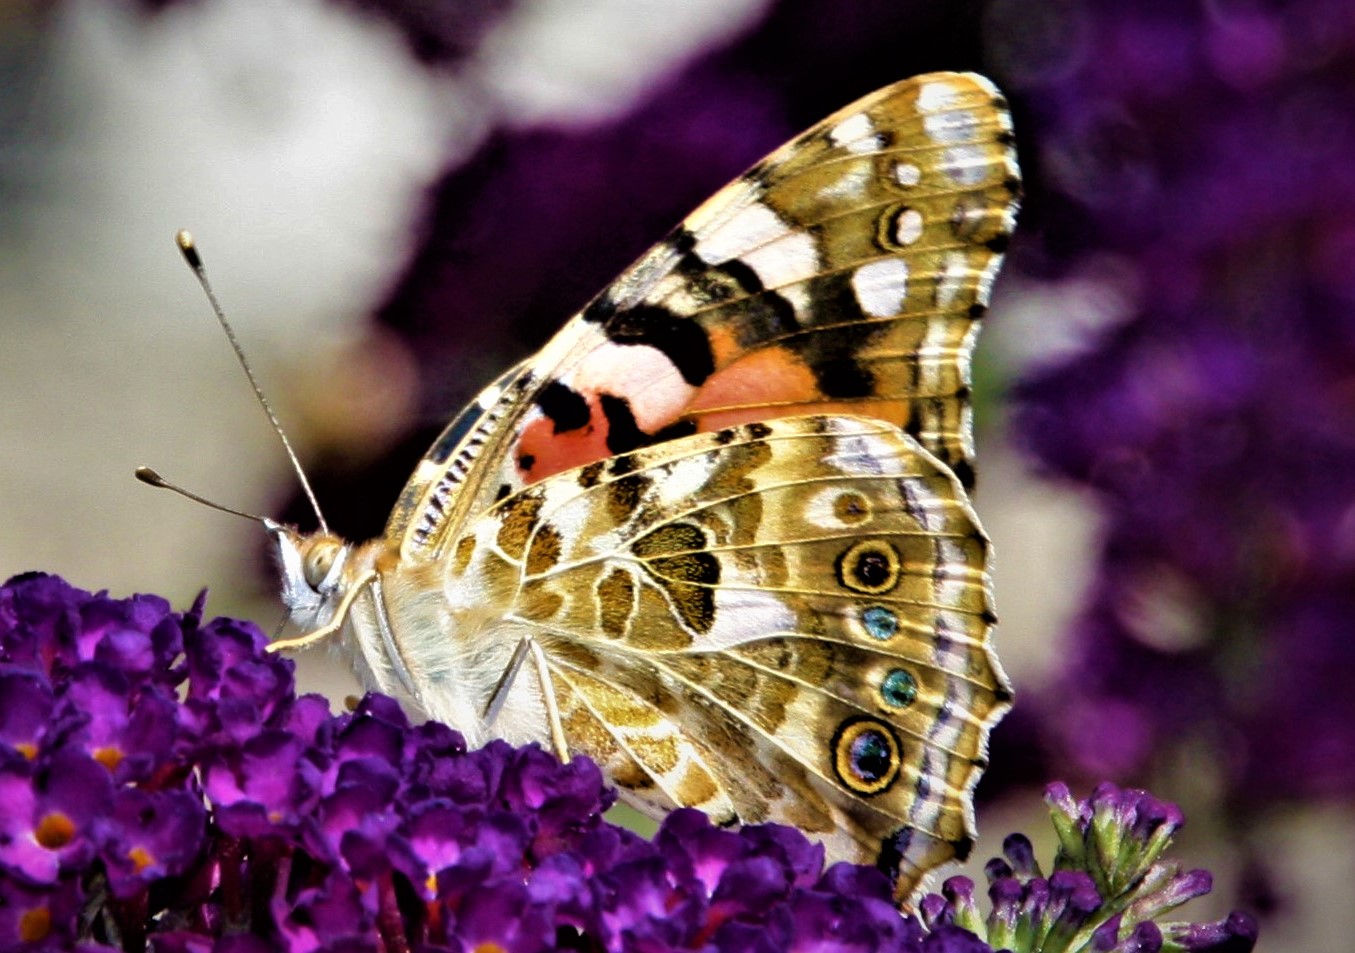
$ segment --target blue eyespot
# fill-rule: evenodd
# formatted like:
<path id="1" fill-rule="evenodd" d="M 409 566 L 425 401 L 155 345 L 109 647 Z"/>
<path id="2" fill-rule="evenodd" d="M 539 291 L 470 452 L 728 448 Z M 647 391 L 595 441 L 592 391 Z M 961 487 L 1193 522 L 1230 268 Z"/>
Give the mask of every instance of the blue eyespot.
<path id="1" fill-rule="evenodd" d="M 878 730 L 865 730 L 856 735 L 849 747 L 849 763 L 853 774 L 865 784 L 876 784 L 888 771 L 891 764 L 891 752 L 886 736 Z"/>
<path id="2" fill-rule="evenodd" d="M 918 691 L 917 681 L 911 673 L 901 668 L 895 668 L 890 671 L 882 681 L 880 688 L 881 694 L 886 704 L 895 708 L 902 708 L 908 706 L 916 699 Z"/>
<path id="3" fill-rule="evenodd" d="M 892 610 L 883 606 L 870 606 L 862 612 L 862 621 L 868 633 L 873 637 L 882 641 L 892 638 L 898 632 L 898 618 Z"/>
<path id="4" fill-rule="evenodd" d="M 839 727 L 832 741 L 833 764 L 839 781 L 850 790 L 863 797 L 877 795 L 888 789 L 899 775 L 902 762 L 900 743 L 892 728 L 884 722 L 864 716 L 847 718 Z"/>

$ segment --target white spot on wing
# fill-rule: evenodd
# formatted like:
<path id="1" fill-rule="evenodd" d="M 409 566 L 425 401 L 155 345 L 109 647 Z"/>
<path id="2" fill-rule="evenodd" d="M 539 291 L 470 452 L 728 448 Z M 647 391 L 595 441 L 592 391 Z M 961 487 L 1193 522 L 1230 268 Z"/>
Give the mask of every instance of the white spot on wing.
<path id="1" fill-rule="evenodd" d="M 477 406 L 484 410 L 489 410 L 497 403 L 502 393 L 502 388 L 496 385 L 490 385 L 483 390 L 478 396 L 476 400 Z"/>
<path id="2" fill-rule="evenodd" d="M 980 121 L 971 110 L 955 110 L 927 115 L 923 121 L 924 130 L 930 139 L 939 144 L 953 144 L 974 142 Z"/>
<path id="3" fill-rule="evenodd" d="M 960 412 L 960 423 L 958 429 L 961 449 L 965 456 L 971 458 L 975 455 L 976 448 L 973 436 L 973 414 L 972 407 L 966 403 L 961 405 Z M 970 374 L 966 365 L 962 379 L 966 381 L 970 380 Z"/>
<path id="4" fill-rule="evenodd" d="M 919 239 L 923 232 L 924 223 L 922 215 L 914 209 L 904 209 L 897 218 L 895 225 L 895 241 L 901 245 L 911 245 Z"/>
<path id="5" fill-rule="evenodd" d="M 842 522 L 835 514 L 834 503 L 841 494 L 841 490 L 835 487 L 827 487 L 820 490 L 811 497 L 805 505 L 804 514 L 805 519 L 812 524 L 822 529 L 829 530 L 837 530 L 842 528 Z"/>
<path id="6" fill-rule="evenodd" d="M 874 124 L 866 113 L 857 113 L 841 122 L 829 132 L 830 142 L 835 146 L 844 148 L 853 153 L 860 154 L 874 151 L 880 147 L 879 137 L 875 133 Z"/>
<path id="7" fill-rule="evenodd" d="M 969 145 L 948 147 L 943 153 L 942 168 L 946 175 L 958 184 L 964 186 L 973 186 L 981 184 L 988 175 L 989 163 L 980 147 Z"/>
<path id="8" fill-rule="evenodd" d="M 778 240 L 743 255 L 741 260 L 753 270 L 766 288 L 773 289 L 809 278 L 819 271 L 819 264 L 817 248 L 814 238 L 806 232 L 789 232 Z"/>
<path id="9" fill-rule="evenodd" d="M 1000 268 L 1004 256 L 996 255 L 987 263 L 979 277 L 976 298 L 977 303 L 986 306 L 990 303 L 992 287 Z"/>
<path id="10" fill-rule="evenodd" d="M 917 102 L 917 107 L 921 112 L 929 113 L 950 108 L 959 100 L 960 94 L 954 86 L 945 82 L 935 81 L 924 84 L 919 91 Z"/>
<path id="11" fill-rule="evenodd" d="M 918 348 L 917 372 L 919 376 L 920 389 L 928 391 L 941 388 L 943 384 L 941 377 L 942 367 L 950 363 L 953 350 L 947 346 L 949 335 L 949 322 L 943 318 L 934 318 L 927 323 L 923 338 Z"/>
<path id="12" fill-rule="evenodd" d="M 680 508 L 690 503 L 691 499 L 705 486 L 711 477 L 712 465 L 710 457 L 703 454 L 680 459 L 665 467 L 662 478 L 657 481 L 655 489 L 660 504 L 666 507 Z"/>
<path id="13" fill-rule="evenodd" d="M 916 186 L 921 180 L 921 170 L 918 165 L 908 162 L 897 162 L 894 168 L 894 177 L 899 184 L 908 187 Z"/>
<path id="14" fill-rule="evenodd" d="M 890 258 L 864 264 L 854 272 L 851 280 L 854 293 L 861 308 L 868 315 L 882 318 L 895 316 L 903 310 L 907 290 L 908 270 L 906 262 L 899 258 Z"/>
<path id="15" fill-rule="evenodd" d="M 765 287 L 774 288 L 806 279 L 819 271 L 818 251 L 814 238 L 809 233 L 791 228 L 767 205 L 755 202 L 739 210 L 735 215 L 698 241 L 694 252 L 703 260 L 711 264 L 720 264 L 733 259 L 739 259 L 753 270 Z"/>
<path id="16" fill-rule="evenodd" d="M 733 585 L 729 588 L 719 587 L 715 593 L 715 620 L 710 630 L 699 637 L 693 647 L 704 651 L 728 648 L 755 639 L 763 638 L 780 633 L 792 633 L 797 631 L 795 614 L 778 597 L 754 590 L 736 588 L 740 580 L 723 580 Z"/>
<path id="17" fill-rule="evenodd" d="M 832 451 L 823 460 L 828 466 L 843 473 L 857 475 L 880 476 L 896 468 L 898 453 L 898 446 L 894 431 L 887 433 L 863 431 L 855 434 L 844 435 L 834 443 Z"/>
<path id="18" fill-rule="evenodd" d="M 956 251 L 948 253 L 937 284 L 936 299 L 938 307 L 947 308 L 954 302 L 969 274 L 968 262 L 963 252 Z"/>
<path id="19" fill-rule="evenodd" d="M 657 348 L 647 345 L 622 345 L 610 341 L 590 349 L 577 368 L 563 380 L 574 390 L 586 396 L 606 393 L 625 397 L 640 429 L 652 432 L 675 419 L 689 402 L 696 389 L 687 383 L 667 355 Z"/>
<path id="20" fill-rule="evenodd" d="M 698 241 L 694 251 L 702 260 L 712 264 L 720 264 L 745 255 L 754 249 L 775 241 L 789 233 L 789 228 L 772 209 L 760 202 L 754 202 L 741 209 L 709 234 Z"/>

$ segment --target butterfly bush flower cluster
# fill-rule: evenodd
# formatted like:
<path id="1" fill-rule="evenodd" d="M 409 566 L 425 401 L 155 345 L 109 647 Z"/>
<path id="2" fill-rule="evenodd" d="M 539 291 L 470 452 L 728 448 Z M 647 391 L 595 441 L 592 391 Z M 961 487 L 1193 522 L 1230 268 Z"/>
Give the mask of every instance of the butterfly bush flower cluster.
<path id="1" fill-rule="evenodd" d="M 930 930 L 937 931 L 946 925 L 959 926 L 983 939 L 994 949 L 1116 953 L 1196 950 L 1249 951 L 1256 943 L 1257 927 L 1252 917 L 1238 912 L 1214 923 L 1158 922 L 1158 918 L 1211 889 L 1212 879 L 1206 870 L 1183 870 L 1176 862 L 1163 860 L 1163 854 L 1184 820 L 1179 809 L 1144 792 L 1102 784 L 1088 800 L 1076 801 L 1064 784 L 1052 784 L 1045 794 L 1059 842 L 1052 874 L 1042 874 L 1029 839 L 1017 833 L 1004 839 L 1004 858 L 991 859 L 985 867 L 989 912 L 982 916 L 972 880 L 958 875 L 945 882 L 940 893 L 923 897 L 919 912 Z"/>
<path id="2" fill-rule="evenodd" d="M 73 588 L 55 576 L 16 576 L 0 592 L 0 949 L 151 949 L 168 953 L 342 950 L 749 950 L 828 949 L 984 953 L 992 949 L 1053 950 L 1048 927 L 1067 903 L 1061 872 L 1042 882 L 1026 854 L 994 878 L 994 915 L 980 924 L 960 880 L 920 904 L 926 921 L 898 914 L 882 873 L 841 863 L 824 870 L 822 849 L 791 828 L 769 825 L 723 831 L 692 809 L 669 814 L 652 842 L 602 819 L 614 798 L 593 762 L 579 758 L 564 766 L 536 745 L 515 749 L 499 741 L 469 752 L 457 733 L 437 723 L 411 726 L 392 699 L 373 695 L 337 717 L 318 696 L 295 696 L 291 662 L 266 652 L 263 633 L 245 622 L 201 619 L 201 604 L 180 615 L 155 595 L 119 600 Z M 1201 874 L 1182 875 L 1156 862 L 1180 816 L 1140 794 L 1107 789 L 1080 806 L 1064 791 L 1053 798 L 1064 844 L 1059 863 L 1096 910 L 1101 924 L 1089 949 L 1158 949 L 1145 938 L 1157 914 L 1208 887 Z M 1162 927 L 1163 949 L 1250 949 L 1247 923 Z M 994 934 L 994 916 L 1011 929 Z"/>

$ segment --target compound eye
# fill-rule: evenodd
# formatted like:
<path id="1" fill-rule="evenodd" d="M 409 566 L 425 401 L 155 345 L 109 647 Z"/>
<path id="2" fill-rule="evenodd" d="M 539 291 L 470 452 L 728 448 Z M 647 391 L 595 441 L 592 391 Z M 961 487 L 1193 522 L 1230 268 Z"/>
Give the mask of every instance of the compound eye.
<path id="1" fill-rule="evenodd" d="M 318 592 L 332 569 L 338 550 L 338 546 L 329 540 L 316 540 L 304 556 L 304 573 L 306 582 Z"/>

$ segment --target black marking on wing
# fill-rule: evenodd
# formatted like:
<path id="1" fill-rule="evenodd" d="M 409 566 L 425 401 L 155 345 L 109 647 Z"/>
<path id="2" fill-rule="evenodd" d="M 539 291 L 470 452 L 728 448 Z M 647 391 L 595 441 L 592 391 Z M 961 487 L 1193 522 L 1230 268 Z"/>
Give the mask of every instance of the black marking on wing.
<path id="1" fill-rule="evenodd" d="M 757 272 L 743 260 L 733 258 L 719 264 L 710 264 L 697 254 L 695 238 L 686 229 L 678 229 L 667 239 L 678 257 L 676 271 L 687 280 L 689 294 L 704 306 L 722 306 L 722 313 L 729 316 L 729 322 L 741 347 L 750 348 L 795 332 L 801 329 L 794 307 L 788 299 L 778 292 L 767 289 Z"/>
<path id="2" fill-rule="evenodd" d="M 896 884 L 899 874 L 899 869 L 911 845 L 915 830 L 912 826 L 903 826 L 882 840 L 875 866 L 889 877 L 891 884 Z"/>
<path id="3" fill-rule="evenodd" d="M 560 433 L 579 429 L 589 424 L 590 412 L 586 401 L 582 396 L 560 381 L 550 381 L 536 397 L 536 402 L 543 412 L 554 424 L 554 433 Z"/>
<path id="4" fill-rule="evenodd" d="M 623 398 L 608 394 L 601 394 L 600 403 L 604 416 L 608 422 L 607 447 L 614 454 L 623 454 L 640 448 L 690 435 L 696 432 L 697 426 L 695 420 L 679 420 L 650 435 L 638 426 L 628 402 Z"/>
<path id="5" fill-rule="evenodd" d="M 625 453 L 648 445 L 651 441 L 651 437 L 639 428 L 627 400 L 608 394 L 601 394 L 600 405 L 608 424 L 607 447 L 614 454 Z"/>
<path id="6" fill-rule="evenodd" d="M 855 359 L 846 355 L 818 361 L 812 367 L 820 390 L 826 396 L 832 398 L 860 398 L 872 396 L 876 390 L 874 373 L 863 366 Z"/>
<path id="7" fill-rule="evenodd" d="M 616 311 L 605 327 L 606 336 L 615 343 L 623 345 L 648 345 L 660 350 L 674 365 L 687 383 L 699 387 L 714 371 L 714 358 L 707 335 L 698 323 L 660 306 L 642 304 L 634 307 Z"/>
<path id="8" fill-rule="evenodd" d="M 954 850 L 954 859 L 959 862 L 963 862 L 967 860 L 974 846 L 974 842 L 972 838 L 968 836 L 962 836 L 950 842 Z"/>
<path id="9" fill-rule="evenodd" d="M 965 491 L 973 491 L 976 481 L 976 475 L 972 465 L 965 459 L 945 460 Z"/>
<path id="10" fill-rule="evenodd" d="M 788 346 L 800 353 L 814 374 L 821 393 L 829 398 L 847 399 L 873 396 L 877 392 L 875 374 L 857 360 L 857 356 L 871 339 L 881 332 L 880 326 L 867 320 L 846 275 L 825 276 L 813 286 L 812 314 L 832 316 L 831 330 L 824 328 L 816 329 L 817 333 L 800 335 L 787 341 Z"/>
<path id="11" fill-rule="evenodd" d="M 583 319 L 591 323 L 605 323 L 617 312 L 617 305 L 607 292 L 603 292 L 587 305 L 582 314 Z"/>
<path id="12" fill-rule="evenodd" d="M 679 225 L 666 237 L 665 242 L 680 256 L 686 256 L 694 250 L 696 243 L 695 235 L 684 226 Z"/>

